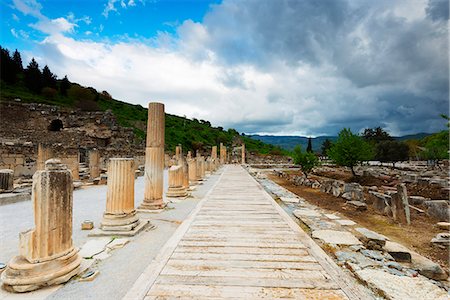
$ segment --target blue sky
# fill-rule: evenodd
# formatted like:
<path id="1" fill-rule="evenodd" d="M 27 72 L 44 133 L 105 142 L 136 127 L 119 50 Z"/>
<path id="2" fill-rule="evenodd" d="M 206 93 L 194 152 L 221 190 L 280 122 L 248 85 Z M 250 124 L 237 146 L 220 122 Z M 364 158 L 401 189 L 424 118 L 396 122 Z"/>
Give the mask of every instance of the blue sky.
<path id="1" fill-rule="evenodd" d="M 236 129 L 241 132 L 286 135 L 333 135 L 346 126 L 357 132 L 365 128 L 380 126 L 394 135 L 443 130 L 446 125 L 438 115 L 449 112 L 448 0 L 220 0 L 216 1 L 194 0 L 186 1 L 164 0 L 117 0 L 91 1 L 1 0 L 1 46 L 21 51 L 24 63 L 35 57 L 41 67 L 46 64 L 60 78 L 67 75 L 71 81 L 108 91 L 115 99 L 146 106 L 149 101 L 160 101 L 166 103 L 166 111 L 173 114 L 211 121 L 213 125 Z"/>

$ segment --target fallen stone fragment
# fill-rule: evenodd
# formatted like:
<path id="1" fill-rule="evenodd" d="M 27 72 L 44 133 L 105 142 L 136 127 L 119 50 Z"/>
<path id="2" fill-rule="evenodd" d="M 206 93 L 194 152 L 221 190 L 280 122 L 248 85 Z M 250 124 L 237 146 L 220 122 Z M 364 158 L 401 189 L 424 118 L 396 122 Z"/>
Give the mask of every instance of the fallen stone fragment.
<path id="1" fill-rule="evenodd" d="M 403 269 L 402 265 L 399 264 L 399 263 L 391 261 L 390 261 L 386 263 L 386 266 L 389 268 L 393 268 L 401 271 Z"/>
<path id="2" fill-rule="evenodd" d="M 297 203 L 301 200 L 299 198 L 289 197 L 280 197 L 280 200 L 286 203 Z"/>
<path id="3" fill-rule="evenodd" d="M 350 233 L 345 231 L 325 230 L 316 230 L 312 232 L 312 237 L 315 238 L 320 239 L 325 243 L 329 244 L 346 245 L 357 245 L 362 244 L 355 236 Z"/>
<path id="4" fill-rule="evenodd" d="M 384 248 L 394 259 L 395 261 L 402 262 L 411 262 L 411 255 L 409 250 L 405 247 L 399 244 L 394 242 L 386 241 Z"/>
<path id="5" fill-rule="evenodd" d="M 372 231 L 365 228 L 356 228 L 355 230 L 358 232 L 362 235 L 360 239 L 363 243 L 368 249 L 381 250 L 384 246 L 386 243 L 387 238 L 384 236 Z"/>
<path id="6" fill-rule="evenodd" d="M 356 224 L 354 221 L 348 220 L 337 220 L 335 221 L 341 225 L 346 226 L 352 226 Z"/>
<path id="7" fill-rule="evenodd" d="M 445 246 L 449 246 L 450 244 L 450 234 L 448 233 L 438 233 L 435 238 L 434 237 L 431 241 L 431 243 Z"/>
<path id="8" fill-rule="evenodd" d="M 100 253 L 104 251 L 106 247 L 106 245 L 110 243 L 112 239 L 111 237 L 106 237 L 104 238 L 100 238 L 92 240 L 90 240 L 84 244 L 80 250 L 79 255 L 84 258 L 91 258 L 95 255 Z"/>
<path id="9" fill-rule="evenodd" d="M 125 238 L 117 238 L 112 241 L 112 242 L 107 245 L 107 248 L 112 250 L 114 249 L 123 248 L 129 241 L 129 239 Z"/>
<path id="10" fill-rule="evenodd" d="M 98 276 L 99 272 L 98 270 L 94 271 L 88 271 L 84 274 L 83 274 L 79 280 L 79 281 L 83 282 L 88 281 L 92 281 Z"/>
<path id="11" fill-rule="evenodd" d="M 372 269 L 366 268 L 355 272 L 359 279 L 365 282 L 373 289 L 378 291 L 386 297 L 384 298 L 395 300 L 405 300 L 403 299 L 415 300 L 432 299 L 439 300 L 447 299 L 447 293 L 442 289 L 438 287 L 423 277 L 396 276 L 380 269 Z"/>
<path id="12" fill-rule="evenodd" d="M 446 230 L 450 230 L 450 222 L 439 222 L 436 224 L 438 228 Z"/>
<path id="13" fill-rule="evenodd" d="M 381 252 L 381 251 L 372 250 L 362 249 L 364 250 L 360 250 L 361 254 L 362 254 L 367 257 L 371 258 L 375 260 L 381 261 L 385 258 L 384 257 Z"/>
<path id="14" fill-rule="evenodd" d="M 450 217 L 450 213 L 449 202 L 446 200 L 431 200 L 429 201 L 425 201 L 424 203 L 427 208 L 427 214 L 431 217 L 444 222 L 448 222 L 448 221 Z"/>
<path id="15" fill-rule="evenodd" d="M 82 222 L 81 226 L 81 230 L 92 230 L 94 228 L 94 224 L 93 222 L 89 220 L 86 220 Z"/>
<path id="16" fill-rule="evenodd" d="M 358 211 L 362 211 L 367 210 L 367 204 L 364 203 L 360 201 L 347 201 L 346 204 L 354 208 Z"/>
<path id="17" fill-rule="evenodd" d="M 341 218 L 340 217 L 333 214 L 325 214 L 326 217 L 332 220 L 336 220 Z"/>
<path id="18" fill-rule="evenodd" d="M 306 216 L 307 217 L 318 217 L 322 215 L 318 212 L 313 210 L 307 209 L 297 209 L 293 211 L 293 213 L 297 218 L 301 219 L 301 218 Z"/>

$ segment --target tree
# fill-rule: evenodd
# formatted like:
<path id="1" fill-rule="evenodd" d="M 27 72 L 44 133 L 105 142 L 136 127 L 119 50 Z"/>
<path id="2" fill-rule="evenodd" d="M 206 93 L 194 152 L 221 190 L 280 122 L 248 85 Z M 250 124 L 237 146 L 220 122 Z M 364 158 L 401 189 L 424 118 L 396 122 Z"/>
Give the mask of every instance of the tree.
<path id="1" fill-rule="evenodd" d="M 363 161 L 369 160 L 373 158 L 373 150 L 371 145 L 363 140 L 360 136 L 353 134 L 350 129 L 344 128 L 340 132 L 337 140 L 329 150 L 328 155 L 337 165 L 349 167 L 351 170 L 353 175 L 356 176 L 356 174 L 354 170 L 354 166 Z"/>
<path id="2" fill-rule="evenodd" d="M 319 161 L 315 154 L 307 151 L 302 153 L 301 146 L 297 145 L 294 149 L 293 157 L 294 161 L 294 163 L 300 165 L 302 170 L 306 177 L 308 177 L 308 173 L 315 167 L 319 165 Z"/>
<path id="3" fill-rule="evenodd" d="M 377 143 L 381 141 L 389 140 L 393 140 L 393 138 L 384 130 L 380 127 L 375 127 L 377 128 L 368 128 L 364 130 L 363 137 L 365 140 L 370 142 Z"/>
<path id="4" fill-rule="evenodd" d="M 42 83 L 44 87 L 56 88 L 57 82 L 56 77 L 57 76 L 52 73 L 47 65 L 45 65 L 42 71 Z"/>
<path id="5" fill-rule="evenodd" d="M 308 139 L 308 143 L 306 151 L 311 153 L 313 152 L 312 145 L 312 140 L 310 136 Z"/>
<path id="6" fill-rule="evenodd" d="M 15 83 L 16 79 L 16 70 L 12 59 L 10 56 L 8 49 L 0 47 L 0 71 L 1 79 L 8 83 L 12 84 Z"/>
<path id="7" fill-rule="evenodd" d="M 327 139 L 324 139 L 326 140 L 322 143 L 321 150 L 322 155 L 327 155 L 327 151 L 331 148 L 332 144 L 331 140 Z"/>
<path id="8" fill-rule="evenodd" d="M 405 143 L 393 140 L 385 140 L 387 141 L 382 141 L 376 144 L 375 149 L 375 159 L 384 162 L 389 162 L 393 163 L 393 167 L 395 167 L 395 163 L 399 161 L 405 161 L 409 159 L 409 146 Z"/>
<path id="9" fill-rule="evenodd" d="M 424 145 L 425 149 L 423 153 L 425 159 L 432 160 L 449 159 L 449 130 L 444 130 L 434 134 L 425 138 L 424 141 Z"/>
<path id="10" fill-rule="evenodd" d="M 40 92 L 42 88 L 42 74 L 37 63 L 33 57 L 32 59 L 25 70 L 25 86 L 33 92 L 36 93 L 40 93 Z"/>
<path id="11" fill-rule="evenodd" d="M 21 57 L 20 52 L 16 49 L 14 53 L 12 58 L 14 66 L 16 70 L 16 73 L 20 73 L 23 72 L 23 66 Z"/>
<path id="12" fill-rule="evenodd" d="M 70 86 L 70 82 L 67 77 L 67 75 L 65 75 L 65 77 L 61 80 L 60 87 L 60 94 L 63 96 L 67 96 L 67 91 L 69 90 Z"/>

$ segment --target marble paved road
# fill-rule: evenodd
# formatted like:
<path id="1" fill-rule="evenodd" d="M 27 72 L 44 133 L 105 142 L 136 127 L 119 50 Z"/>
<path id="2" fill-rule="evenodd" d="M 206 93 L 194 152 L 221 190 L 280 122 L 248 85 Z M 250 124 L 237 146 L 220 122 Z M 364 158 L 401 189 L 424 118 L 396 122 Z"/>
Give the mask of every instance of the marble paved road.
<path id="1" fill-rule="evenodd" d="M 136 282 L 124 298 L 131 299 L 164 299 L 177 297 L 199 299 L 203 298 L 208 299 L 242 298 L 253 299 L 266 298 L 325 299 L 370 299 L 348 274 L 343 273 L 325 253 L 300 228 L 241 166 L 228 165 L 214 187 L 177 231 L 163 248 L 157 257 Z"/>

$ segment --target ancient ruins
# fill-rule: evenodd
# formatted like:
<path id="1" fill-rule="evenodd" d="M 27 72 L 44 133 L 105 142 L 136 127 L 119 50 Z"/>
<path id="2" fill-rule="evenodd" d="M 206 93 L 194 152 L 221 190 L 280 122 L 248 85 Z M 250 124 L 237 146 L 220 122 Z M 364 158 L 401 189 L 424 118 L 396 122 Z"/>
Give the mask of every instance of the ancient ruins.
<path id="1" fill-rule="evenodd" d="M 165 148 L 165 119 L 164 104 L 152 102 L 148 105 L 146 145 L 134 145 L 132 150 L 121 144 L 128 133 L 120 127 L 110 131 L 104 121 L 114 127 L 114 120 L 90 112 L 88 118 L 57 110 L 59 122 L 49 122 L 51 130 L 93 120 L 101 128 L 104 139 L 99 138 L 93 125 L 83 125 L 89 134 L 86 142 L 73 138 L 80 145 L 55 143 L 61 136 L 39 140 L 3 142 L 0 160 L 0 195 L 1 205 L 15 205 L 32 198 L 35 228 L 20 233 L 18 256 L 12 256 L 5 267 L 0 269 L 3 288 L 9 292 L 29 292 L 49 286 L 57 286 L 72 279 L 77 284 L 101 279 L 100 266 L 109 264 L 107 259 L 129 243 L 159 242 L 148 237 L 171 224 L 177 224 L 164 240 L 167 244 L 155 248 L 162 251 L 139 270 L 130 268 L 133 278 L 119 298 L 144 299 L 145 295 L 152 297 L 228 297 L 237 293 L 249 298 L 293 296 L 299 298 L 310 296 L 361 299 L 370 299 L 381 294 L 388 298 L 402 297 L 443 299 L 448 289 L 445 262 L 435 262 L 417 252 L 389 239 L 384 232 L 378 232 L 367 223 L 375 215 L 393 230 L 407 230 L 413 234 L 421 233 L 417 224 L 429 229 L 428 237 L 433 258 L 440 258 L 449 246 L 449 182 L 447 172 L 413 162 L 394 169 L 381 166 L 358 166 L 355 172 L 365 180 L 359 183 L 338 177 L 348 171 L 325 164 L 316 168 L 308 178 L 287 158 L 272 156 L 256 156 L 247 150 L 245 143 L 215 146 L 183 154 L 182 144 L 169 151 Z M 105 201 L 98 216 L 75 221 L 74 193 L 97 189 L 106 184 L 104 195 Z M 39 121 L 34 106 L 26 106 L 24 113 Z M 189 211 L 177 217 L 162 217 L 174 211 L 185 209 L 189 207 Z M 56 111 L 52 109 L 43 115 L 47 123 L 55 117 L 47 117 Z M 297 224 L 309 228 L 306 234 Z M 317 197 L 328 200 L 315 203 Z M 140 265 L 138 256 L 134 266 Z M 44 112 L 48 107 L 38 106 Z"/>

